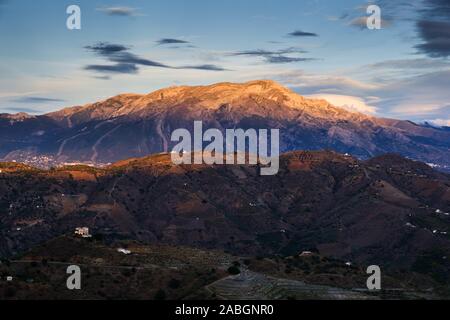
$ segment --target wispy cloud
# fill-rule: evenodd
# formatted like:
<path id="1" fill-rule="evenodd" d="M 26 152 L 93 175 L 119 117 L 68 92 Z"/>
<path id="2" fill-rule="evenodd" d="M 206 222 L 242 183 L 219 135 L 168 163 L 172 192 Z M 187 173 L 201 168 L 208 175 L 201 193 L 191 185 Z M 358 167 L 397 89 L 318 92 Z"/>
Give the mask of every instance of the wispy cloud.
<path id="1" fill-rule="evenodd" d="M 266 50 L 260 49 L 240 51 L 231 53 L 232 56 L 253 56 L 260 57 L 264 58 L 267 63 L 274 63 L 272 64 L 282 63 L 303 62 L 307 61 L 316 60 L 312 58 L 297 57 L 287 56 L 287 54 L 302 54 L 308 52 L 298 48 L 291 47 L 286 49 L 274 50 Z"/>
<path id="2" fill-rule="evenodd" d="M 12 101 L 20 103 L 34 103 L 38 104 L 47 103 L 64 102 L 64 100 L 60 99 L 51 98 L 47 97 L 39 97 L 29 96 L 25 96 L 12 100 Z"/>
<path id="3" fill-rule="evenodd" d="M 41 110 L 35 109 L 36 108 L 18 107 L 6 107 L 4 109 L 10 112 L 17 113 L 23 113 L 36 114 L 41 113 Z"/>
<path id="4" fill-rule="evenodd" d="M 300 90 L 302 94 L 313 94 L 318 92 L 327 93 L 337 93 L 344 94 L 355 93 L 355 97 L 361 93 L 372 91 L 380 88 L 380 85 L 376 83 L 362 81 L 354 79 L 350 77 L 330 74 L 316 74 L 310 73 L 300 70 L 295 70 L 274 75 L 273 78 L 285 84 Z"/>
<path id="5" fill-rule="evenodd" d="M 120 64 L 126 64 L 139 65 L 152 67 L 171 68 L 168 65 L 158 62 L 140 57 L 132 53 L 128 52 L 121 52 L 121 53 L 110 56 L 109 59 L 114 62 L 116 62 Z"/>
<path id="6" fill-rule="evenodd" d="M 289 48 L 277 50 L 265 50 L 261 49 L 249 50 L 240 51 L 232 53 L 231 55 L 240 56 L 240 55 L 255 56 L 263 56 L 277 55 L 293 53 L 307 53 L 307 51 L 300 49 L 292 47 Z"/>
<path id="7" fill-rule="evenodd" d="M 139 70 L 137 66 L 133 64 L 126 64 L 118 63 L 120 64 L 108 65 L 88 65 L 84 67 L 84 69 L 101 73 L 113 73 L 132 74 L 136 74 Z M 107 77 L 102 78 L 105 80 L 109 80 L 111 78 Z"/>
<path id="8" fill-rule="evenodd" d="M 138 11 L 136 8 L 129 7 L 125 6 L 112 6 L 108 7 L 104 7 L 96 9 L 107 14 L 107 15 L 114 16 L 136 16 Z"/>
<path id="9" fill-rule="evenodd" d="M 209 64 L 205 64 L 203 65 L 199 65 L 187 66 L 177 67 L 174 69 L 193 69 L 198 70 L 215 71 L 231 71 L 229 70 L 224 68 L 216 65 Z"/>
<path id="10" fill-rule="evenodd" d="M 408 70 L 417 69 L 423 69 L 446 68 L 450 68 L 450 61 L 442 60 L 438 60 L 421 58 L 419 59 L 408 59 L 388 60 L 368 65 L 367 67 L 373 68 L 388 69 Z"/>
<path id="11" fill-rule="evenodd" d="M 158 40 L 155 42 L 159 45 L 163 45 L 180 44 L 188 44 L 191 42 L 179 39 L 171 38 L 163 38 Z"/>
<path id="12" fill-rule="evenodd" d="M 365 105 L 377 108 L 377 113 L 388 117 L 406 119 L 417 121 L 425 119 L 450 119 L 450 90 L 450 68 L 436 71 L 425 69 L 426 73 L 409 73 L 387 79 L 370 79 L 363 81 L 350 75 L 344 76 L 329 74 L 314 74 L 299 70 L 289 72 L 273 74 L 269 77 L 279 81 L 304 95 L 328 96 L 329 100 L 339 98 L 343 96 L 359 97 Z M 350 106 L 361 108 L 355 100 Z M 402 68 L 409 64 L 401 62 Z M 388 61 L 387 65 L 396 65 Z"/>
<path id="13" fill-rule="evenodd" d="M 266 61 L 266 62 L 274 64 L 288 63 L 299 62 L 304 62 L 316 60 L 317 59 L 311 58 L 304 58 L 292 57 L 280 55 L 275 55 L 277 56 L 269 56 L 265 57 Z"/>
<path id="14" fill-rule="evenodd" d="M 162 63 L 140 57 L 128 51 L 131 48 L 120 44 L 114 44 L 103 42 L 98 43 L 84 48 L 115 63 L 111 65 L 102 65 L 94 64 L 85 66 L 84 69 L 103 73 L 111 73 L 134 74 L 139 71 L 138 65 L 153 67 L 170 68 L 170 67 Z"/>
<path id="15" fill-rule="evenodd" d="M 115 63 L 106 65 L 102 64 L 93 64 L 85 66 L 84 69 L 100 73 L 107 74 L 115 73 L 120 74 L 135 74 L 139 72 L 139 67 L 143 66 L 148 67 L 154 67 L 172 69 L 193 69 L 209 71 L 226 71 L 226 69 L 222 67 L 210 64 L 192 65 L 178 67 L 141 57 L 129 51 L 131 48 L 127 46 L 119 44 L 113 44 L 105 42 L 100 42 L 84 48 L 104 58 L 110 62 Z M 107 80 L 108 78 L 104 77 L 103 79 Z"/>
<path id="16" fill-rule="evenodd" d="M 355 18 L 348 23 L 349 26 L 353 26 L 361 29 L 362 30 L 370 30 L 367 26 L 367 21 L 368 17 L 366 16 L 362 16 L 364 17 L 359 17 Z M 386 28 L 392 25 L 392 21 L 391 20 L 383 19 L 382 17 L 381 22 L 381 28 Z"/>

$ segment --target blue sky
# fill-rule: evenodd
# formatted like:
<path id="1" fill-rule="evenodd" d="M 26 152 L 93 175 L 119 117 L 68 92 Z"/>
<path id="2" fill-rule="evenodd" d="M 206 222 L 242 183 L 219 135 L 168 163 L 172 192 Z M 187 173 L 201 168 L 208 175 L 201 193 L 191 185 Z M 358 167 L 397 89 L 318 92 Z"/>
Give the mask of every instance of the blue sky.
<path id="1" fill-rule="evenodd" d="M 306 96 L 325 98 L 335 104 L 374 115 L 420 121 L 431 120 L 438 124 L 450 124 L 450 0 L 379 1 L 351 0 L 342 1 L 322 0 L 241 0 L 213 1 L 202 0 L 126 1 L 0 0 L 0 112 L 24 112 L 39 114 L 74 105 L 79 105 L 100 100 L 124 92 L 147 93 L 165 86 L 206 84 L 225 81 L 240 82 L 257 79 L 273 79 Z M 381 30 L 370 30 L 365 27 L 366 7 L 373 2 L 380 6 L 383 21 Z M 67 30 L 66 25 L 66 7 L 77 4 L 81 9 L 82 30 Z"/>

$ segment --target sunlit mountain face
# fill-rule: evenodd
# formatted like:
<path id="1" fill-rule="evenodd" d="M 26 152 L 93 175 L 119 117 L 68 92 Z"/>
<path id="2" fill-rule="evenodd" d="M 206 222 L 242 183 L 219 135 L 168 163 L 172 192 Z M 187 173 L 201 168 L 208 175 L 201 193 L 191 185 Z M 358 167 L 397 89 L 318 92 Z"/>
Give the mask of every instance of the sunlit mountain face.
<path id="1" fill-rule="evenodd" d="M 351 154 L 363 160 L 386 153 L 395 153 L 432 164 L 443 170 L 450 168 L 450 132 L 431 126 L 418 125 L 411 122 L 375 117 L 337 107 L 324 100 L 305 98 L 273 81 L 261 80 L 239 84 L 233 83 L 223 83 L 207 86 L 181 86 L 162 89 L 145 95 L 124 94 L 83 106 L 69 108 L 39 116 L 11 115 L 2 116 L 0 127 L 2 131 L 1 141 L 3 145 L 0 156 L 6 161 L 14 160 L 45 168 L 66 163 L 104 164 L 132 157 L 141 157 L 152 153 L 169 152 L 176 143 L 171 138 L 171 133 L 178 128 L 188 128 L 193 135 L 193 122 L 201 119 L 205 130 L 213 128 L 224 132 L 229 128 L 275 128 L 281 130 L 281 151 L 334 149 L 339 152 Z"/>
<path id="2" fill-rule="evenodd" d="M 378 1 L 353 0 L 337 1 L 257 0 L 240 1 L 124 1 L 111 5 L 99 0 L 75 2 L 0 0 L 0 295 L 0 299 L 290 300 L 312 299 L 448 299 L 450 290 L 450 102 L 450 2 L 446 0 Z"/>

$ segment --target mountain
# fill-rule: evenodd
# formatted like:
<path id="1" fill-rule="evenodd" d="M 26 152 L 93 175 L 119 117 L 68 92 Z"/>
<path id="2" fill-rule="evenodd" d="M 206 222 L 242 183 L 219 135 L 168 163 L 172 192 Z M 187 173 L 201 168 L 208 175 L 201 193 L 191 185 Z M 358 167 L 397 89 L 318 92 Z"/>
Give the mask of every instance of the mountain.
<path id="1" fill-rule="evenodd" d="M 0 115 L 0 157 L 5 161 L 16 160 L 43 167 L 69 162 L 100 163 L 109 163 L 128 158 L 169 151 L 173 145 L 170 141 L 171 131 L 180 128 L 192 129 L 194 120 L 202 120 L 205 128 L 217 128 L 221 130 L 236 128 L 280 128 L 280 151 L 329 149 L 348 154 L 364 159 L 387 153 L 397 153 L 409 158 L 422 161 L 444 169 L 450 168 L 450 131 L 429 126 L 421 126 L 408 121 L 377 118 L 344 110 L 322 100 L 307 99 L 272 81 L 260 80 L 241 84 L 227 83 L 193 87 L 185 86 L 162 89 L 146 95 L 124 94 L 99 102 L 82 106 L 78 106 L 39 116 L 17 115 Z"/>
<path id="2" fill-rule="evenodd" d="M 382 265 L 387 268 L 415 270 L 449 277 L 449 269 L 446 257 L 450 257 L 450 176 L 436 171 L 424 164 L 394 155 L 385 155 L 365 161 L 328 151 L 312 152 L 293 152 L 282 155 L 278 174 L 274 176 L 259 176 L 257 166 L 237 165 L 173 165 L 169 153 L 118 162 L 105 168 L 94 168 L 83 166 L 72 166 L 49 170 L 41 170 L 15 163 L 1 164 L 0 183 L 0 256 L 6 256 L 24 251 L 38 244 L 63 234 L 72 233 L 76 227 L 88 226 L 93 234 L 106 239 L 133 239 L 141 242 L 191 246 L 207 249 L 222 249 L 240 255 L 295 255 L 307 249 L 324 255 L 357 263 Z"/>

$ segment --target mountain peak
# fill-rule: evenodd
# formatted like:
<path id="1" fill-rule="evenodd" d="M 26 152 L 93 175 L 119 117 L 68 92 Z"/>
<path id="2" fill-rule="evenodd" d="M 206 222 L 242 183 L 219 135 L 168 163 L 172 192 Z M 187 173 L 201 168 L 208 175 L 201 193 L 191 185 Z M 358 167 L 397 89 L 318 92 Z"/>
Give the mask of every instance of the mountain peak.
<path id="1" fill-rule="evenodd" d="M 10 114 L 0 114 L 0 118 L 1 117 L 11 120 L 17 121 L 21 121 L 27 119 L 35 117 L 27 113 L 23 112 L 18 112 L 20 113 Z"/>
<path id="2" fill-rule="evenodd" d="M 203 109 L 216 109 L 225 104 L 234 105 L 245 104 L 249 98 L 255 101 L 266 101 L 284 105 L 295 108 L 303 105 L 306 99 L 278 83 L 271 80 L 255 80 L 243 83 L 239 83 L 223 82 L 209 85 L 197 86 L 180 86 L 165 88 L 148 94 L 137 100 L 135 104 L 143 105 L 156 104 L 169 106 L 174 104 L 199 107 Z"/>
<path id="3" fill-rule="evenodd" d="M 144 95 L 127 93 L 115 96 L 100 102 L 90 104 L 80 107 L 68 108 L 46 115 L 61 122 L 65 122 L 71 126 L 75 121 L 82 122 L 93 120 L 108 120 L 126 117 L 137 119 L 146 119 L 177 110 L 182 113 L 188 113 L 198 116 L 203 112 L 214 112 L 220 110 L 232 111 L 236 114 L 261 116 L 260 117 L 288 118 L 297 117 L 296 113 L 300 111 L 313 117 L 324 119 L 331 117 L 337 119 L 346 119 L 350 118 L 367 119 L 366 115 L 352 113 L 341 108 L 335 107 L 324 100 L 308 99 L 272 80 L 255 80 L 242 83 L 223 82 L 209 85 L 189 86 L 176 86 L 164 88 Z"/>

